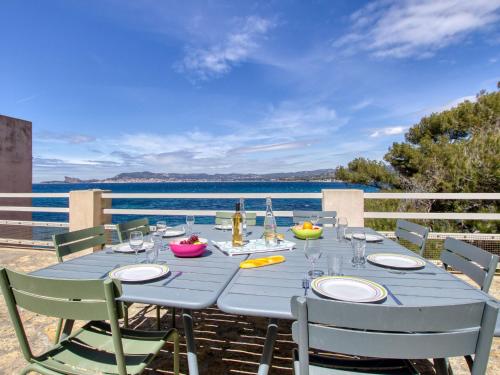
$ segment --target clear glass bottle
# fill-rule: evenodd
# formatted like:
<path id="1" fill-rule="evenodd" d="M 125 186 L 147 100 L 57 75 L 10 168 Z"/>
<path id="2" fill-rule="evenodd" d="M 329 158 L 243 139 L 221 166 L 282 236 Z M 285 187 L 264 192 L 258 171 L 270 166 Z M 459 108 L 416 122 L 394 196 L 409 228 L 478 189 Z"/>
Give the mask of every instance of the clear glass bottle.
<path id="1" fill-rule="evenodd" d="M 240 213 L 242 217 L 242 234 L 243 242 L 246 242 L 247 236 L 247 227 L 246 214 L 244 198 L 242 196 L 240 199 Z"/>
<path id="2" fill-rule="evenodd" d="M 276 220 L 273 213 L 272 208 L 272 202 L 270 196 L 266 200 L 266 212 L 264 222 L 264 237 L 266 246 L 276 246 L 277 242 L 276 233 Z"/>
<path id="3" fill-rule="evenodd" d="M 242 218 L 240 210 L 240 203 L 236 203 L 235 212 L 232 218 L 232 243 L 233 247 L 236 247 L 243 246 L 242 227 Z"/>

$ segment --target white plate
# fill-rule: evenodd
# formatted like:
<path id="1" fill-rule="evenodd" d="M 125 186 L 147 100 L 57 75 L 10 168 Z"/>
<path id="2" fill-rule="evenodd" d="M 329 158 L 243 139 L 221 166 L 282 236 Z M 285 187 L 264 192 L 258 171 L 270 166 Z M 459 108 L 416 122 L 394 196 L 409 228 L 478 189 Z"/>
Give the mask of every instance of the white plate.
<path id="1" fill-rule="evenodd" d="M 117 279 L 123 282 L 140 282 L 152 280 L 160 278 L 169 273 L 169 269 L 166 265 L 152 264 L 135 264 L 121 267 L 111 271 L 109 275 L 112 279 Z"/>
<path id="2" fill-rule="evenodd" d="M 134 253 L 135 251 L 131 248 L 129 243 L 122 243 L 113 246 L 113 250 L 114 252 L 125 253 Z M 155 245 L 151 242 L 144 242 L 140 252 L 145 251 L 145 250 L 153 247 Z"/>
<path id="3" fill-rule="evenodd" d="M 384 237 L 380 235 L 372 234 L 366 234 L 366 241 L 369 242 L 382 242 L 384 239 Z M 350 240 L 352 236 L 352 234 L 351 233 L 347 233 L 346 235 L 345 233 L 345 238 Z"/>
<path id="4" fill-rule="evenodd" d="M 183 229 L 179 229 L 169 228 L 162 234 L 162 237 L 168 238 L 175 237 L 179 237 L 185 234 L 187 232 Z"/>
<path id="5" fill-rule="evenodd" d="M 214 226 L 215 229 L 222 230 L 232 230 L 232 225 L 226 225 L 218 224 Z"/>
<path id="6" fill-rule="evenodd" d="M 424 260 L 416 257 L 398 254 L 384 253 L 375 253 L 367 256 L 367 261 L 373 264 L 384 267 L 398 269 L 419 269 L 424 268 L 426 264 Z"/>
<path id="7" fill-rule="evenodd" d="M 319 294 L 326 297 L 341 301 L 367 303 L 376 302 L 383 300 L 387 297 L 387 290 L 377 283 L 364 279 L 346 276 L 325 276 L 314 279 L 312 282 L 312 289 Z"/>

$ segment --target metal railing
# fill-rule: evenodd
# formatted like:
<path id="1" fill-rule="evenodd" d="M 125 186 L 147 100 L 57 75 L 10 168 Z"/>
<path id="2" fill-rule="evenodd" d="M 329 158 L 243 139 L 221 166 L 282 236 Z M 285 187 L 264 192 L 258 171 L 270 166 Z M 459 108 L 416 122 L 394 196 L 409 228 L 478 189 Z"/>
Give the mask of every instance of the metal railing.
<path id="1" fill-rule="evenodd" d="M 221 200 L 228 199 L 237 199 L 242 196 L 246 199 L 264 199 L 268 197 L 275 199 L 323 199 L 323 193 L 103 193 L 101 198 L 106 199 L 205 199 Z M 468 213 L 446 212 L 364 212 L 364 219 L 427 219 L 450 220 L 484 220 L 491 221 L 500 220 L 500 213 Z M 423 200 L 500 200 L 500 193 L 364 193 L 364 199 Z M 140 208 L 105 208 L 102 213 L 106 215 L 139 215 L 146 216 L 150 215 L 169 216 L 193 215 L 200 216 L 215 216 L 216 212 L 221 210 L 148 209 Z M 9 206 L 0 206 L 0 219 L 2 219 L 1 212 L 63 213 L 67 214 L 71 211 L 69 207 Z M 69 223 L 63 222 L 8 220 L 0 220 L 0 226 L 28 226 L 40 228 L 57 228 L 61 230 L 69 227 Z M 5 198 L 69 198 L 70 193 L 0 193 L 0 199 Z M 10 238 L 0 235 L 0 243 L 34 246 L 51 246 L 51 240 L 42 241 L 31 239 L 20 239 Z M 459 238 L 466 236 L 469 240 L 473 236 L 484 238 L 489 235 L 490 240 L 496 242 L 500 240 L 499 236 L 495 234 L 490 234 L 431 233 L 431 236 L 438 236 L 437 240 L 450 235 Z M 281 217 L 293 217 L 293 211 L 275 211 L 275 215 Z M 265 216 L 265 211 L 257 211 L 257 216 Z M 108 229 L 113 228 L 113 225 L 107 225 Z"/>

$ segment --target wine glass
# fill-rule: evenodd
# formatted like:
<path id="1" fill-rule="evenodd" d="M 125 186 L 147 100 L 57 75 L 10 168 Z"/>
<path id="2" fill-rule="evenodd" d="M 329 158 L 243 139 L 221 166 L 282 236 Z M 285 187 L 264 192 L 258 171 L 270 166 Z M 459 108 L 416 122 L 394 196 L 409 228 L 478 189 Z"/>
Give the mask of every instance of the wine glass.
<path id="1" fill-rule="evenodd" d="M 191 235 L 192 229 L 193 224 L 194 226 L 195 221 L 195 217 L 192 215 L 187 215 L 186 218 L 187 229 L 188 235 Z"/>
<path id="2" fill-rule="evenodd" d="M 313 213 L 315 214 L 310 215 L 310 220 L 314 227 L 315 226 L 316 226 L 320 218 L 319 214 Z"/>
<path id="3" fill-rule="evenodd" d="M 141 231 L 132 231 L 130 234 L 129 243 L 132 250 L 134 250 L 135 254 L 135 260 L 137 264 L 138 262 L 138 252 L 142 249 L 144 241 L 143 234 Z"/>
<path id="4" fill-rule="evenodd" d="M 337 241 L 342 242 L 346 241 L 345 240 L 346 229 L 348 225 L 348 222 L 346 217 L 339 217 L 337 220 Z"/>
<path id="5" fill-rule="evenodd" d="M 315 265 L 316 261 L 320 258 L 322 254 L 321 249 L 321 244 L 319 241 L 308 239 L 307 238 L 305 243 L 304 248 L 305 255 L 307 259 L 311 264 L 312 269 L 307 274 L 312 278 L 321 277 L 324 273 L 323 271 L 315 269 Z"/>

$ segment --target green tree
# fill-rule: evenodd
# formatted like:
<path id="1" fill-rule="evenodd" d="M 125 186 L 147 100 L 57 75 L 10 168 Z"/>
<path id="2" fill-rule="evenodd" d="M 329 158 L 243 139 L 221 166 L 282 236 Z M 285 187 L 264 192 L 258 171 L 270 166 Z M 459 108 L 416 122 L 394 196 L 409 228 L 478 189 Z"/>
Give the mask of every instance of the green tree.
<path id="1" fill-rule="evenodd" d="M 357 183 L 373 186 L 384 189 L 385 188 L 394 188 L 399 186 L 399 178 L 386 164 L 380 161 L 366 159 L 364 158 L 357 158 L 349 162 L 347 167 L 339 167 L 336 171 L 336 178 L 346 182 Z"/>
<path id="2" fill-rule="evenodd" d="M 450 109 L 424 117 L 418 123 L 411 127 L 405 136 L 405 142 L 395 143 L 391 146 L 384 158 L 389 167 L 383 163 L 359 158 L 338 169 L 337 178 L 350 182 L 367 184 L 393 191 L 398 190 L 413 192 L 498 192 L 500 187 L 500 91 L 489 93 L 482 91 L 477 96 L 476 101 L 466 101 Z M 444 212 L 498 212 L 498 203 L 482 201 L 402 201 L 398 203 L 397 210 L 404 211 Z M 494 222 L 464 221 L 435 221 L 429 223 L 435 231 L 471 231 L 498 232 L 500 225 Z M 370 201 L 371 210 L 386 210 L 394 207 L 394 203 L 382 203 L 382 201 Z"/>

